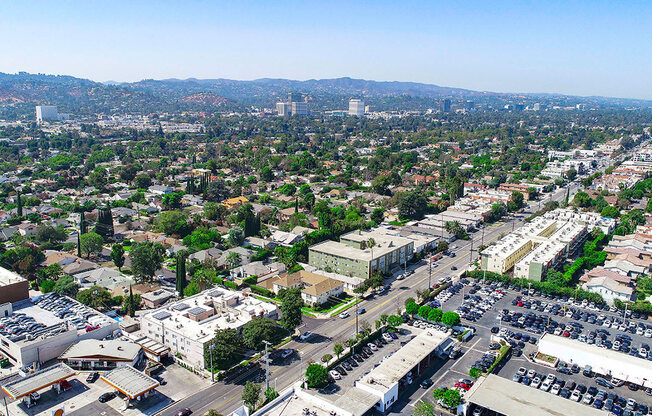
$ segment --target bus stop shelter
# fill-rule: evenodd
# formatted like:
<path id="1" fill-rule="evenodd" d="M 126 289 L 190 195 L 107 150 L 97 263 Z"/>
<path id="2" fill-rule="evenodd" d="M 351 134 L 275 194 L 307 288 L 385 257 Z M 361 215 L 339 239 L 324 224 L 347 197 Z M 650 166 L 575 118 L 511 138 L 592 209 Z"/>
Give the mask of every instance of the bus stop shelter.
<path id="1" fill-rule="evenodd" d="M 15 400 L 23 398 L 28 408 L 32 403 L 31 394 L 38 391 L 51 386 L 59 394 L 62 390 L 61 384 L 77 373 L 67 365 L 61 363 L 59 364 L 45 368 L 18 380 L 8 383 L 2 387 L 3 391 L 10 397 Z"/>
<path id="2" fill-rule="evenodd" d="M 131 366 L 125 366 L 109 372 L 101 376 L 101 379 L 126 397 L 125 404 L 125 410 L 131 400 L 140 400 L 148 397 L 151 391 L 155 390 L 161 383 Z"/>

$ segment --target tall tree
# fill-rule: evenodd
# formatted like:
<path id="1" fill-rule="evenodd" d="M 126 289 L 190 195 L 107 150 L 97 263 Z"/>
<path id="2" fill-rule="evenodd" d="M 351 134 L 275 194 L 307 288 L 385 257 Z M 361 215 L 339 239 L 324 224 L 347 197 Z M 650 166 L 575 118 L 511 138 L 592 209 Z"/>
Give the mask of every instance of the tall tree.
<path id="1" fill-rule="evenodd" d="M 250 412 L 254 411 L 260 399 L 261 389 L 262 391 L 261 385 L 250 381 L 247 381 L 244 387 L 242 395 L 243 404 L 249 408 Z"/>
<path id="2" fill-rule="evenodd" d="M 112 212 L 109 203 L 103 208 L 98 209 L 98 220 L 95 227 L 95 232 L 101 236 L 106 240 L 112 239 L 114 235 L 114 230 Z"/>
<path id="3" fill-rule="evenodd" d="M 187 283 L 186 280 L 186 259 L 184 251 L 177 254 L 176 279 L 176 290 L 179 294 L 179 296 L 183 296 L 183 291 L 185 288 Z"/>
<path id="4" fill-rule="evenodd" d="M 132 271 L 140 282 L 144 282 L 151 281 L 156 271 L 160 269 L 164 259 L 165 248 L 158 242 L 147 241 L 145 242 L 137 243 L 133 245 L 130 255 L 132 266 Z"/>
<path id="5" fill-rule="evenodd" d="M 17 190 L 17 215 L 18 217 L 22 217 L 23 215 L 23 208 L 22 203 L 21 194 L 19 190 Z"/>
<path id="6" fill-rule="evenodd" d="M 81 252 L 84 253 L 88 257 L 99 254 L 101 252 L 103 245 L 103 241 L 104 241 L 100 235 L 96 233 L 87 233 L 80 236 L 80 242 Z"/>
<path id="7" fill-rule="evenodd" d="M 303 301 L 301 297 L 301 293 L 299 289 L 287 289 L 282 293 L 281 302 L 282 302 L 280 307 L 282 314 L 280 321 L 281 326 L 282 326 L 289 331 L 294 331 L 302 322 L 302 313 Z"/>
<path id="8" fill-rule="evenodd" d="M 111 257 L 116 267 L 121 271 L 121 268 L 124 264 L 125 260 L 124 256 L 125 252 L 123 246 L 120 244 L 115 244 L 112 246 Z"/>

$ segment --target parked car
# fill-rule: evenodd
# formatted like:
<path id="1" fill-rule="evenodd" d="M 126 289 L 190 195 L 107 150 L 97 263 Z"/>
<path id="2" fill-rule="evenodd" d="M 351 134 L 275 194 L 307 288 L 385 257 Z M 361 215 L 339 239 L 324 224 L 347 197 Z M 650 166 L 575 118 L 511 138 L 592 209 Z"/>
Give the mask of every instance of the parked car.
<path id="1" fill-rule="evenodd" d="M 435 383 L 430 379 L 424 379 L 420 384 L 421 388 L 426 389 L 427 389 Z"/>
<path id="2" fill-rule="evenodd" d="M 107 392 L 99 396 L 98 400 L 100 403 L 104 403 L 111 400 L 116 397 L 115 393 L 111 392 Z"/>
<path id="3" fill-rule="evenodd" d="M 335 370 L 331 370 L 329 373 L 331 377 L 335 380 L 340 380 L 341 378 L 341 376 L 339 372 Z"/>
<path id="4" fill-rule="evenodd" d="M 86 381 L 89 383 L 93 383 L 97 380 L 98 376 L 99 376 L 97 372 L 92 372 L 87 376 Z"/>

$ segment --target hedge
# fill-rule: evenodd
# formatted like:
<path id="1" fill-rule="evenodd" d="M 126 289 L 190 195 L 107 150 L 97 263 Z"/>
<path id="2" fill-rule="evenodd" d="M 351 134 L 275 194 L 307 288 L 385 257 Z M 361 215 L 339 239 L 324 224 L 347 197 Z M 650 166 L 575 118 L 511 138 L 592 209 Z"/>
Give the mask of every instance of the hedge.
<path id="1" fill-rule="evenodd" d="M 255 285 L 250 285 L 250 288 L 253 293 L 263 296 L 272 298 L 274 296 L 273 292 L 265 288 Z"/>
<path id="2" fill-rule="evenodd" d="M 233 282 L 228 280 L 224 280 L 223 282 L 225 287 L 233 290 L 237 290 L 238 289 L 238 285 L 237 284 Z"/>
<path id="3" fill-rule="evenodd" d="M 254 275 L 243 279 L 243 283 L 247 284 L 248 285 L 253 285 L 257 284 L 258 280 L 258 276 Z"/>

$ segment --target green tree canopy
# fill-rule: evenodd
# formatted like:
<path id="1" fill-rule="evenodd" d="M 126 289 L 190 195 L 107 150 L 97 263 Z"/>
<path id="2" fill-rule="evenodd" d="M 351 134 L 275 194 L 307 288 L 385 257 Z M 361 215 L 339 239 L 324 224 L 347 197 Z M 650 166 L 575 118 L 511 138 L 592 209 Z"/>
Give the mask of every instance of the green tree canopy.
<path id="1" fill-rule="evenodd" d="M 81 252 L 85 254 L 88 257 L 99 254 L 102 250 L 104 240 L 99 234 L 95 233 L 87 233 L 80 236 L 80 244 Z"/>
<path id="2" fill-rule="evenodd" d="M 164 258 L 165 249 L 159 242 L 145 241 L 133 245 L 130 253 L 131 265 L 131 269 L 138 281 L 143 282 L 151 281 L 157 270 L 161 268 Z"/>

